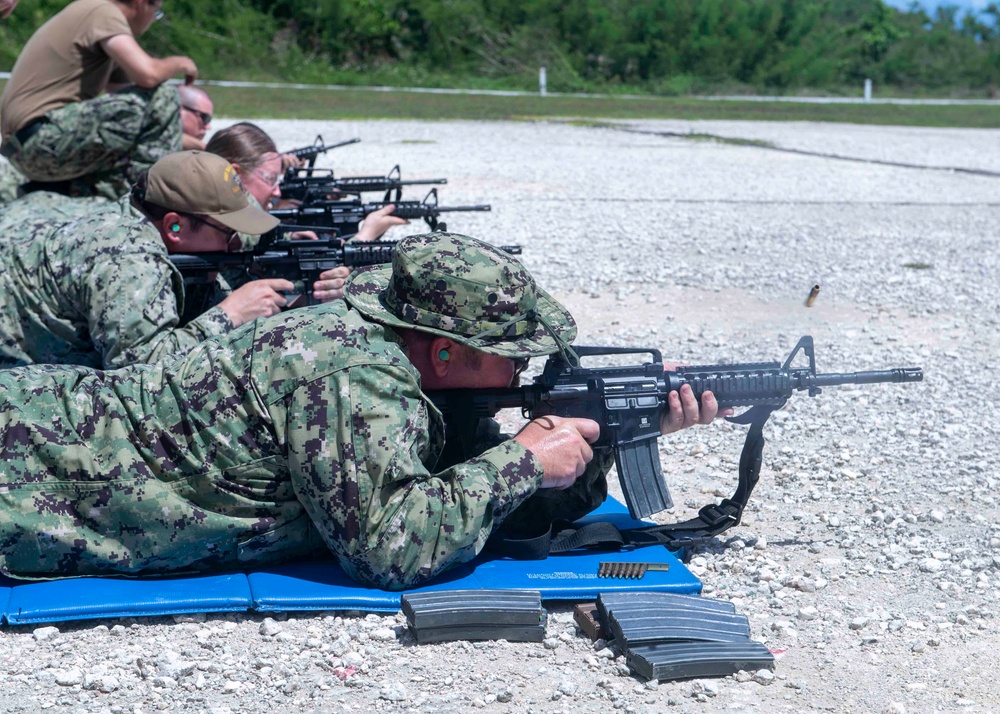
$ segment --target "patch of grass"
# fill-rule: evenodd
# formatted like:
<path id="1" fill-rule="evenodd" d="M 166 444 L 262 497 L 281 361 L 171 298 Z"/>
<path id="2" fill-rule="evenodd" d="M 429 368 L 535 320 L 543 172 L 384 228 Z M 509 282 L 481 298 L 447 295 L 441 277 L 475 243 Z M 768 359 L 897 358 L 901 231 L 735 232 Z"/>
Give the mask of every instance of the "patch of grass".
<path id="1" fill-rule="evenodd" d="M 735 137 L 725 137 L 711 134 L 690 132 L 686 134 L 676 134 L 677 137 L 698 141 L 706 141 L 730 145 L 743 146 L 749 146 L 767 148 L 775 148 L 775 143 L 766 140 L 752 139 L 747 139 Z"/>
<path id="2" fill-rule="evenodd" d="M 888 125 L 955 127 L 1000 128 L 1000 111 L 990 105 L 911 105 L 778 103 L 747 101 L 711 101 L 694 98 L 661 98 L 500 96 L 371 91 L 360 89 L 337 90 L 265 89 L 210 86 L 207 90 L 212 94 L 218 116 L 246 118 L 330 119 L 407 119 L 428 120 L 527 121 L 557 119 L 596 122 L 602 119 L 691 119 L 782 121 L 812 121 Z"/>
<path id="3" fill-rule="evenodd" d="M 934 268 L 931 264 L 921 262 L 911 262 L 903 265 L 904 268 L 919 270 L 926 270 Z"/>
<path id="4" fill-rule="evenodd" d="M 992 105 L 927 105 L 829 104 L 727 100 L 712 101 L 691 97 L 665 97 L 631 98 L 611 96 L 513 96 L 442 94 L 400 91 L 392 92 L 362 89 L 327 90 L 226 87 L 210 85 L 205 88 L 212 95 L 217 116 L 251 119 L 375 120 L 384 119 L 505 121 L 563 120 L 598 127 L 603 119 L 649 119 L 807 121 L 887 125 L 947 127 L 1000 128 L 1000 112 Z M 754 140 L 726 139 L 705 135 L 705 140 L 754 145 L 762 144 Z M 6 82 L 0 79 L 0 91 Z"/>
<path id="5" fill-rule="evenodd" d="M 613 124 L 607 121 L 583 119 L 572 119 L 561 122 L 572 126 L 576 126 L 594 128 L 614 128 Z"/>

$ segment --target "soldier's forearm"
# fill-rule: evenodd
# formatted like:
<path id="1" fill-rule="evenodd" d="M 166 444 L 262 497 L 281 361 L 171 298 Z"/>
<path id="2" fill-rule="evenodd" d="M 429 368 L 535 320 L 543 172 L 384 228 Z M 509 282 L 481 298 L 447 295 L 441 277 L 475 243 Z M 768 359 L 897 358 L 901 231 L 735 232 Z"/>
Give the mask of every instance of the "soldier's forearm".
<path id="1" fill-rule="evenodd" d="M 535 458 L 516 442 L 506 442 L 477 457 L 423 481 L 404 483 L 378 511 L 393 514 L 390 521 L 380 522 L 367 519 L 368 532 L 355 550 L 337 553 L 342 566 L 355 579 L 387 590 L 398 590 L 414 586 L 454 566 L 472 559 L 481 552 L 494 527 L 537 490 L 542 478 L 540 466 Z"/>

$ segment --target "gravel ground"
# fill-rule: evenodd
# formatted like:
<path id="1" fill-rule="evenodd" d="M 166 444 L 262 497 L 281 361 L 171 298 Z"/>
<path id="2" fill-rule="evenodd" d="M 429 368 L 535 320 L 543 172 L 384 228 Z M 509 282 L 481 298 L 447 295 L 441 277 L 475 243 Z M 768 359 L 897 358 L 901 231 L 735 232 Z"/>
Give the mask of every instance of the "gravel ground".
<path id="1" fill-rule="evenodd" d="M 695 554 L 690 567 L 704 582 L 706 596 L 731 600 L 750 618 L 752 632 L 777 654 L 775 672 L 655 685 L 631 677 L 613 647 L 596 647 L 575 631 L 569 605 L 553 603 L 545 644 L 462 643 L 416 646 L 399 617 L 337 612 L 270 618 L 240 615 L 89 622 L 0 630 L 0 710 L 29 712 L 458 711 L 520 712 L 637 711 L 863 711 L 868 712 L 997 711 L 1000 663 L 997 614 L 1000 582 L 1000 530 L 996 495 L 998 422 L 988 414 L 1000 398 L 996 227 L 1000 222 L 999 179 L 938 170 L 907 169 L 866 163 L 870 159 L 997 170 L 1000 165 L 1000 133 L 994 131 L 729 122 L 640 122 L 609 127 L 554 122 L 533 124 L 261 122 L 284 149 L 310 142 L 317 132 L 331 141 L 358 136 L 365 141 L 325 157 L 342 175 L 382 173 L 398 162 L 406 177 L 448 177 L 441 204 L 492 203 L 494 213 L 455 215 L 449 227 L 499 243 L 519 242 L 538 281 L 571 307 L 581 325 L 580 344 L 654 345 L 679 362 L 707 363 L 783 359 L 801 334 L 814 335 L 820 372 L 920 365 L 927 375 L 923 384 L 833 388 L 815 399 L 797 396 L 770 420 L 762 479 L 741 526 Z M 722 423 L 661 439 L 664 470 L 678 506 L 661 518 L 675 520 L 733 489 L 743 429 Z M 842 161 L 736 145 L 623 131 L 709 133 L 862 159 Z M 814 308 L 802 304 L 816 282 L 822 289 Z"/>

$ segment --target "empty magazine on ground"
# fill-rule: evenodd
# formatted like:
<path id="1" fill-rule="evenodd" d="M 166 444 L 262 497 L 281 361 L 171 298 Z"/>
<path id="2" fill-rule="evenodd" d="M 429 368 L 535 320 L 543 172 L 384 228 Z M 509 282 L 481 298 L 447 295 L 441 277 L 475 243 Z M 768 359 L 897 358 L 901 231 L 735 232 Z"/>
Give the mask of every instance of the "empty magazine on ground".
<path id="1" fill-rule="evenodd" d="M 774 657 L 764 644 L 750 640 L 749 620 L 745 616 L 736 612 L 732 603 L 690 596 L 645 592 L 601 593 L 596 604 L 605 630 L 626 656 L 627 665 L 639 676 L 660 681 L 698 677 L 726 676 L 742 670 L 753 671 L 774 666 Z"/>
<path id="2" fill-rule="evenodd" d="M 700 612 L 663 612 L 635 611 L 616 609 L 609 617 L 608 630 L 621 647 L 630 649 L 634 646 L 684 641 L 727 642 L 739 642 L 748 640 L 750 636 L 749 624 L 746 616 L 739 614 L 726 615 Z"/>
<path id="3" fill-rule="evenodd" d="M 423 643 L 459 640 L 474 640 L 543 641 L 547 614 L 541 604 L 541 596 L 538 591 L 522 590 L 442 590 L 402 595 L 402 610 L 418 643 Z"/>
<path id="4" fill-rule="evenodd" d="M 662 681 L 691 678 L 729 676 L 742 670 L 751 672 L 774 668 L 774 657 L 765 645 L 759 642 L 749 640 L 739 643 L 692 642 L 641 646 L 626 651 L 626 662 L 635 673 L 647 679 Z"/>

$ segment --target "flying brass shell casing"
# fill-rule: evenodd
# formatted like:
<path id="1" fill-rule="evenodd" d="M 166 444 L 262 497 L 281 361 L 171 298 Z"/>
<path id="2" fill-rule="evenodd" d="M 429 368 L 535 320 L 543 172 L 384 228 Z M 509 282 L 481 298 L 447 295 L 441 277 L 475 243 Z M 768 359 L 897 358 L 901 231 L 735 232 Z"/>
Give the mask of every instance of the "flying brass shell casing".
<path id="1" fill-rule="evenodd" d="M 805 302 L 805 307 L 811 307 L 814 305 L 815 301 L 818 296 L 820 289 L 820 284 L 815 284 L 811 289 L 809 294 Z"/>

